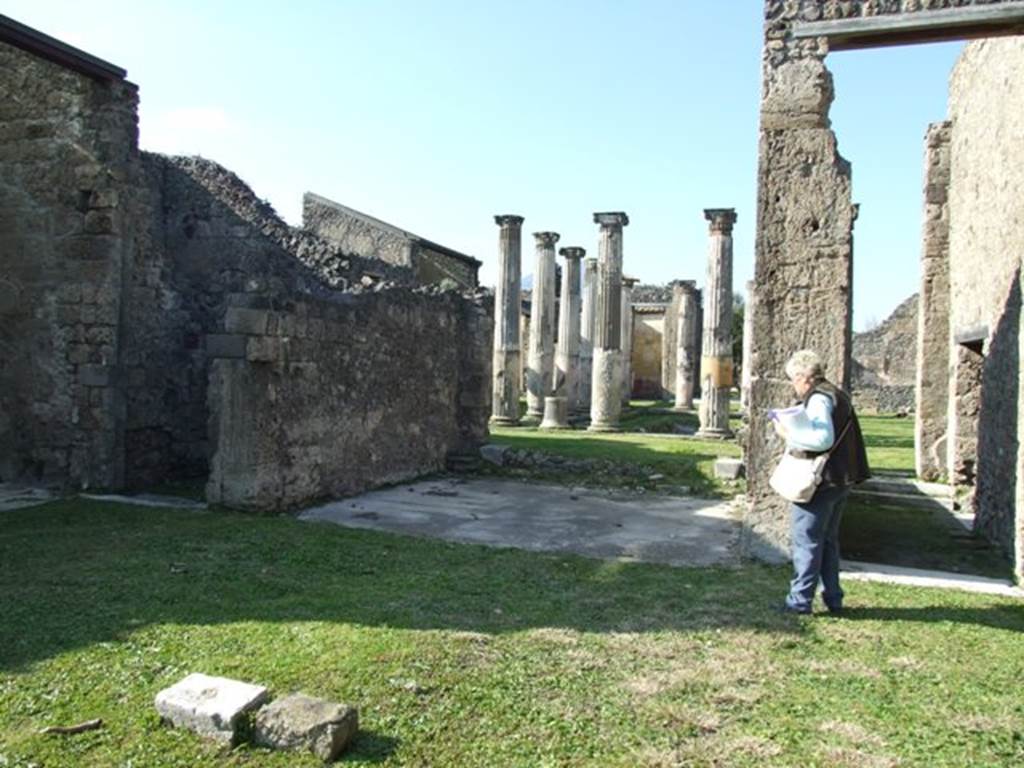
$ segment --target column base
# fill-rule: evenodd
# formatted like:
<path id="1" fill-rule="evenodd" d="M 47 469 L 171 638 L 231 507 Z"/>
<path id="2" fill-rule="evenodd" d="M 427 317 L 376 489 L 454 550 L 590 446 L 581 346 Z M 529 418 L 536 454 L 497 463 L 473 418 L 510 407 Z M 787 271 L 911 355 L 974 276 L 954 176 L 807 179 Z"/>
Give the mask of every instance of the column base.
<path id="1" fill-rule="evenodd" d="M 568 416 L 568 406 L 566 398 L 553 396 L 545 398 L 545 413 L 544 418 L 538 428 L 548 430 L 564 430 L 569 429 Z"/>
<path id="2" fill-rule="evenodd" d="M 677 413 L 682 413 L 691 412 L 694 410 L 692 402 L 690 405 L 677 405 L 672 407 L 670 411 Z"/>
<path id="3" fill-rule="evenodd" d="M 735 434 L 730 430 L 708 429 L 702 429 L 695 432 L 695 437 L 701 439 L 711 439 L 722 440 L 735 439 Z"/>
<path id="4" fill-rule="evenodd" d="M 489 420 L 489 425 L 500 426 L 519 426 L 522 419 L 503 416 L 492 416 Z"/>

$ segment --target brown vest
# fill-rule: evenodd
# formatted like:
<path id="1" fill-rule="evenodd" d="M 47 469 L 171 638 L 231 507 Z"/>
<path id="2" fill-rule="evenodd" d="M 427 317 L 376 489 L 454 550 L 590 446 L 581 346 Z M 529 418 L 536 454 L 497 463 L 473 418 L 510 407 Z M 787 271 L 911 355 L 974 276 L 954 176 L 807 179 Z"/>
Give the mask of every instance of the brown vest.
<path id="1" fill-rule="evenodd" d="M 825 467 L 822 480 L 822 485 L 843 487 L 862 482 L 871 476 L 867 458 L 865 445 L 857 417 L 848 394 L 826 380 L 821 380 L 805 397 L 803 401 L 805 407 L 812 394 L 823 394 L 830 398 L 833 403 L 832 419 L 835 441 L 831 455 Z"/>

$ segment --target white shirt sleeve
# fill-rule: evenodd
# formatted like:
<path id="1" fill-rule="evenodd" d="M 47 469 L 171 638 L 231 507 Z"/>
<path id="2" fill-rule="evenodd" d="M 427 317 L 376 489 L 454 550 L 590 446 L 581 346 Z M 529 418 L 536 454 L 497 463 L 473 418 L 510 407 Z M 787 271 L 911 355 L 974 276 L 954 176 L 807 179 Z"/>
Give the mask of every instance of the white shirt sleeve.
<path id="1" fill-rule="evenodd" d="M 815 393 L 809 399 L 805 408 L 809 423 L 807 427 L 793 429 L 787 435 L 787 447 L 793 449 L 814 452 L 823 452 L 832 447 L 835 438 L 832 417 L 834 406 L 832 398 L 820 393 Z"/>

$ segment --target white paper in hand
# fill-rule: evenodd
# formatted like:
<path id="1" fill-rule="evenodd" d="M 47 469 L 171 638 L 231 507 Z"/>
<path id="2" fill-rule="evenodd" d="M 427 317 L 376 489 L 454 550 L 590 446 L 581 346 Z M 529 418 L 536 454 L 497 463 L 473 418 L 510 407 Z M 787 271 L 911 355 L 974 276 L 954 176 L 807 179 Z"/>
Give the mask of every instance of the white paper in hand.
<path id="1" fill-rule="evenodd" d="M 769 417 L 779 422 L 787 433 L 809 429 L 812 425 L 803 405 L 799 405 L 788 408 L 782 409 L 774 409 L 769 411 Z"/>

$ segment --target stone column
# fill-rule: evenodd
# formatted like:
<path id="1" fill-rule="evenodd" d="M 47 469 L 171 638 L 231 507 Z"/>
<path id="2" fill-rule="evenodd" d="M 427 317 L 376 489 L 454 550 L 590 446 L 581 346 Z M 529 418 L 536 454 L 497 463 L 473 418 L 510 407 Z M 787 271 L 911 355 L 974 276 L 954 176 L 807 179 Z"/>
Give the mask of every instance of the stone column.
<path id="1" fill-rule="evenodd" d="M 556 348 L 552 390 L 554 394 L 546 398 L 544 419 L 541 428 L 564 429 L 569 427 L 568 418 L 570 409 L 578 402 L 578 391 L 580 356 L 581 295 L 580 290 L 581 261 L 586 251 L 579 247 L 565 247 L 558 252 L 566 261 L 562 276 L 558 337 Z"/>
<path id="2" fill-rule="evenodd" d="M 741 406 L 745 414 L 749 406 L 750 393 L 753 377 L 752 343 L 753 331 L 753 318 L 755 309 L 754 292 L 754 281 L 746 281 L 746 298 L 744 308 L 744 315 L 742 349 L 741 394 Z"/>
<path id="3" fill-rule="evenodd" d="M 697 373 L 697 348 L 695 344 L 699 310 L 696 287 L 694 281 L 679 281 L 672 287 L 678 298 L 677 326 L 675 336 L 675 403 L 673 411 L 691 411 L 693 407 L 693 399 Z"/>
<path id="4" fill-rule="evenodd" d="M 492 410 L 491 422 L 500 425 L 514 425 L 519 423 L 520 417 L 519 405 L 521 366 L 520 326 L 521 304 L 520 292 L 521 278 L 521 228 L 524 218 L 516 215 L 501 215 L 493 217 L 500 227 L 498 263 L 498 280 L 495 291 L 494 310 L 494 324 Z"/>
<path id="5" fill-rule="evenodd" d="M 560 235 L 553 232 L 535 232 L 536 254 L 533 281 L 527 371 L 527 419 L 538 422 L 543 418 L 544 400 L 550 394 L 553 374 L 555 306 L 555 278 L 556 274 L 555 247 Z"/>
<path id="6" fill-rule="evenodd" d="M 580 361 L 578 383 L 578 398 L 576 408 L 577 413 L 584 416 L 589 416 L 591 405 L 593 358 L 593 343 L 597 294 L 597 258 L 584 258 L 583 263 L 583 285 L 580 339 Z"/>
<path id="7" fill-rule="evenodd" d="M 926 480 L 936 480 L 945 473 L 948 412 L 950 347 L 949 220 L 948 196 L 951 168 L 950 146 L 952 125 L 949 121 L 929 125 L 925 140 L 924 211 L 922 238 L 921 273 L 917 339 L 915 409 L 915 460 L 917 477 Z"/>
<path id="8" fill-rule="evenodd" d="M 591 417 L 589 431 L 600 432 L 617 431 L 621 412 L 621 368 L 622 362 L 621 339 L 621 302 L 623 246 L 623 227 L 628 224 L 628 216 L 622 212 L 594 213 L 594 221 L 599 224 L 598 281 L 594 334 Z"/>
<path id="9" fill-rule="evenodd" d="M 729 397 L 733 382 L 732 349 L 732 266 L 733 257 L 732 231 L 736 218 L 735 209 L 705 209 L 704 214 L 709 223 L 710 239 L 706 287 L 705 325 L 703 331 L 701 374 L 702 387 L 699 437 L 729 438 L 733 436 L 729 426 Z"/>
<path id="10" fill-rule="evenodd" d="M 622 296 L 621 300 L 622 312 L 621 319 L 622 379 L 621 403 L 626 407 L 631 399 L 632 391 L 632 351 L 633 329 L 632 292 L 633 288 L 639 281 L 635 278 L 623 276 L 622 281 Z"/>

